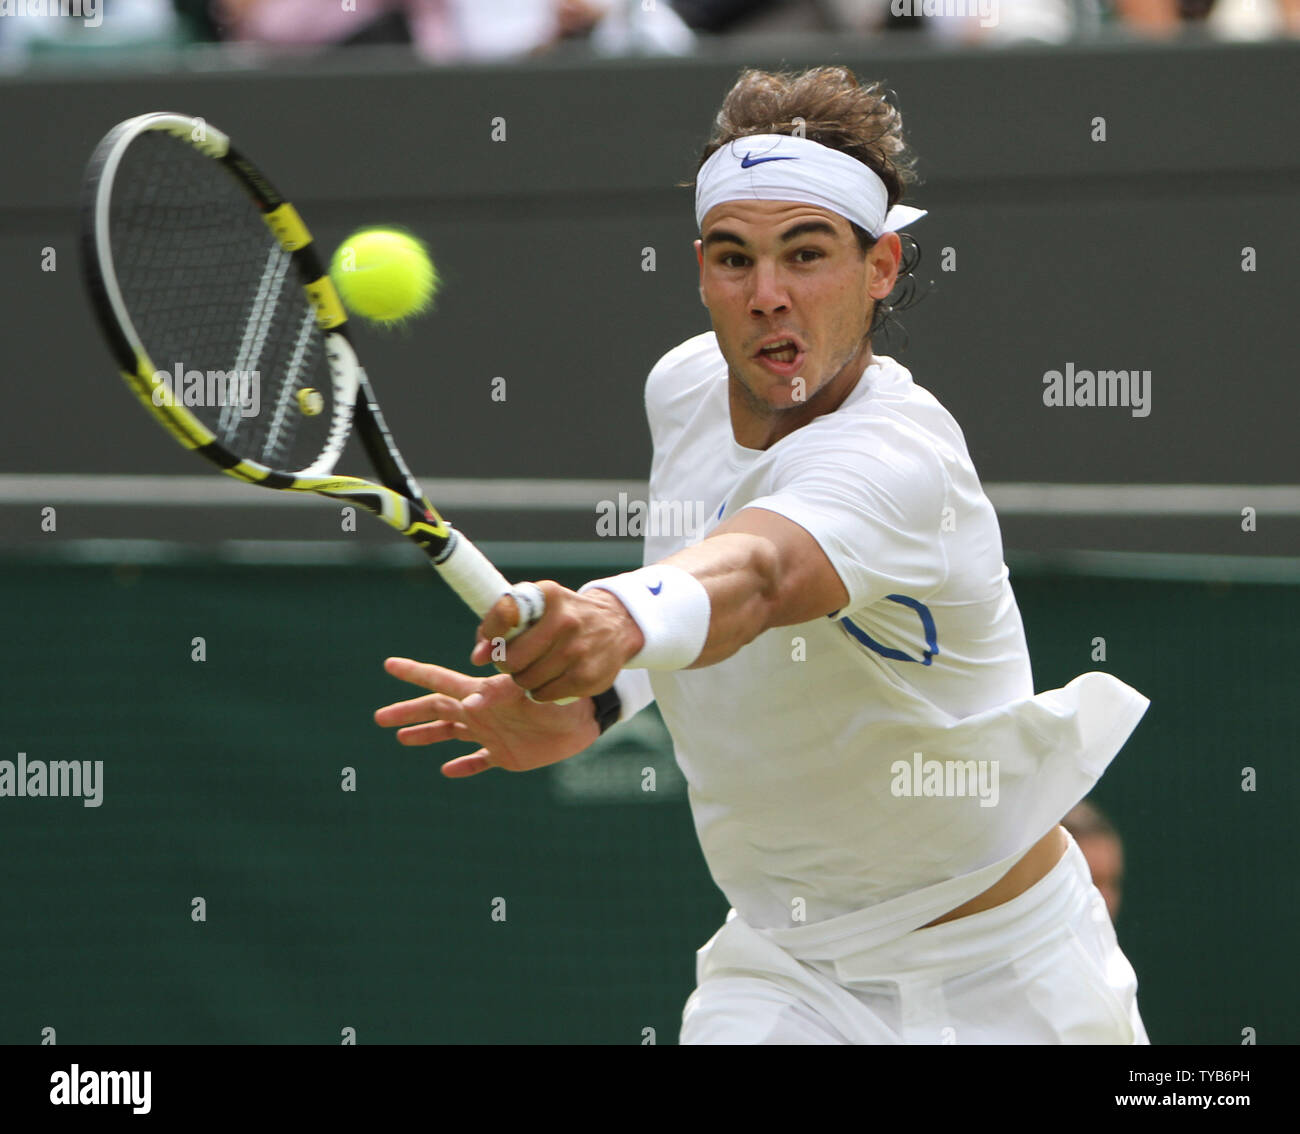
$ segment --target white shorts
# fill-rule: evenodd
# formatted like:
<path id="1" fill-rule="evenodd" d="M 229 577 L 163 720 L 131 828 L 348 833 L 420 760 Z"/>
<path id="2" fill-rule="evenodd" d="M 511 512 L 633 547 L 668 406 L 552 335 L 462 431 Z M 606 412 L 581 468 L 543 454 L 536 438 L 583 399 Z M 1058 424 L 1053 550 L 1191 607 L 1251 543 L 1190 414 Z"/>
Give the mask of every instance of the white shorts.
<path id="1" fill-rule="evenodd" d="M 845 919 L 776 931 L 756 931 L 733 913 L 697 956 L 697 987 L 684 1006 L 682 1044 L 1149 1044 L 1136 1002 L 1137 978 L 1120 948 L 1102 896 L 1094 886 L 1083 854 L 1072 838 L 1062 859 L 1048 874 L 1022 894 L 1001 906 L 866 947 L 843 931 Z"/>

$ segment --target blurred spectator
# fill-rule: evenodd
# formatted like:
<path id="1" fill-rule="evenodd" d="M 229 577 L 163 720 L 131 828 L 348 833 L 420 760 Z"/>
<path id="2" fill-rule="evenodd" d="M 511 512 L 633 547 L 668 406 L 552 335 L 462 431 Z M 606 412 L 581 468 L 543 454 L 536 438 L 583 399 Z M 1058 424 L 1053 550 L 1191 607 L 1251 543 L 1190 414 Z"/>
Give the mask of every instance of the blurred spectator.
<path id="1" fill-rule="evenodd" d="M 1130 29 L 1147 36 L 1166 37 L 1177 34 L 1189 25 L 1201 25 L 1219 39 L 1258 39 L 1287 34 L 1300 36 L 1300 0 L 1110 0 L 1117 19 Z"/>
<path id="2" fill-rule="evenodd" d="M 943 40 L 994 45 L 1016 42 L 1062 43 L 1074 37 L 1079 29 L 1082 16 L 1088 7 L 1073 0 L 978 0 L 980 2 L 954 6 L 954 11 L 962 11 L 963 15 L 938 15 L 925 17 L 926 30 Z"/>
<path id="3" fill-rule="evenodd" d="M 1264 38 L 1287 33 L 1300 34 L 1300 0 L 671 0 L 689 27 L 707 33 L 755 33 L 828 30 L 870 35 L 906 31 L 920 32 L 938 41 L 995 45 L 1021 42 L 1062 43 L 1074 38 L 1096 35 L 1107 24 L 1130 28 L 1142 34 L 1175 34 L 1186 24 L 1199 24 L 1216 37 L 1234 39 Z"/>
<path id="4" fill-rule="evenodd" d="M 847 26 L 833 7 L 824 0 L 671 0 L 673 7 L 691 29 L 711 33 L 835 30 Z M 880 0 L 886 6 L 889 0 Z"/>
<path id="5" fill-rule="evenodd" d="M 81 5 L 69 4 L 69 14 L 64 15 L 59 0 L 48 0 L 43 6 L 12 4 L 0 20 L 4 57 L 17 60 L 33 54 L 79 54 L 116 48 L 174 47 L 188 39 L 170 0 L 82 0 Z"/>
<path id="6" fill-rule="evenodd" d="M 1103 896 L 1112 922 L 1116 920 L 1121 901 L 1124 866 L 1122 841 L 1116 829 L 1094 804 L 1084 800 L 1071 809 L 1062 822 L 1078 844 L 1089 866 L 1094 884 Z"/>
<path id="7" fill-rule="evenodd" d="M 672 0 L 678 12 L 692 28 L 706 32 L 851 31 L 866 35 L 907 30 L 920 31 L 950 40 L 995 42 L 1034 39 L 1055 43 L 1069 38 L 1077 28 L 1079 6 L 1099 17 L 1099 0 Z"/>
<path id="8" fill-rule="evenodd" d="M 319 0 L 212 0 L 226 39 L 284 46 L 374 43 L 411 43 L 424 58 L 434 62 L 503 60 L 541 53 L 568 39 L 589 35 L 594 49 L 610 53 L 644 52 L 678 54 L 691 50 L 694 37 L 665 1 L 647 5 L 638 0 L 355 0 L 350 10 Z"/>
<path id="9" fill-rule="evenodd" d="M 1113 0 L 1114 9 L 1121 22 L 1130 28 L 1143 34 L 1160 36 L 1177 33 L 1185 22 L 1204 20 L 1214 6 L 1214 0 Z"/>
<path id="10" fill-rule="evenodd" d="M 695 48 L 695 39 L 691 31 L 672 7 L 668 0 L 637 0 L 604 0 L 603 6 L 606 10 L 592 29 L 591 43 L 598 53 L 619 55 L 628 53 L 683 55 L 690 53 Z"/>
<path id="11" fill-rule="evenodd" d="M 1259 40 L 1288 35 L 1300 38 L 1300 0 L 1217 0 L 1206 20 L 1207 27 L 1217 38 L 1235 40 Z"/>

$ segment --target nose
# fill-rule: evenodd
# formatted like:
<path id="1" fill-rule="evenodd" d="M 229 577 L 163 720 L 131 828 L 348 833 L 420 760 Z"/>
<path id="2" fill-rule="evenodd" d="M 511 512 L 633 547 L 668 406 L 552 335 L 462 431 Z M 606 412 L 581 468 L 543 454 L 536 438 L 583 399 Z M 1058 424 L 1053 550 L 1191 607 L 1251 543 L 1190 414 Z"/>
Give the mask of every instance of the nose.
<path id="1" fill-rule="evenodd" d="M 775 264 L 760 260 L 755 266 L 752 276 L 753 286 L 750 304 L 752 314 L 758 318 L 788 311 L 790 306 L 790 298 L 780 272 Z"/>

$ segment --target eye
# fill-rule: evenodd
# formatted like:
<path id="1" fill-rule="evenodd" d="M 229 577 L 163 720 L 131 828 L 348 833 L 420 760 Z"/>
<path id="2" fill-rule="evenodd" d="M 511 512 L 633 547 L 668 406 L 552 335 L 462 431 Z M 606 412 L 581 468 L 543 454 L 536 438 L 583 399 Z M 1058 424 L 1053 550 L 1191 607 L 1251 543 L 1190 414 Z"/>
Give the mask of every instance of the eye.
<path id="1" fill-rule="evenodd" d="M 802 263 L 810 263 L 823 257 L 824 254 L 819 250 L 810 248 L 799 249 L 795 254 L 796 261 Z"/>
<path id="2" fill-rule="evenodd" d="M 739 253 L 731 252 L 733 253 L 724 253 L 719 259 L 719 263 L 723 266 L 729 268 L 736 268 L 743 267 L 747 262 L 747 258 Z"/>

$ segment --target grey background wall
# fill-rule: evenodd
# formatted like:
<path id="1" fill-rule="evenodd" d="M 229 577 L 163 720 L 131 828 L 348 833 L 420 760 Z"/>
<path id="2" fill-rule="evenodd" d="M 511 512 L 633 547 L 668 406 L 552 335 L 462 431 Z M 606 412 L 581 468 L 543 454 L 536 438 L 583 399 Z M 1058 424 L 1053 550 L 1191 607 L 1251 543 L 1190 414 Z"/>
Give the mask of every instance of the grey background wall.
<path id="1" fill-rule="evenodd" d="M 388 54 L 362 54 L 312 68 L 0 79 L 0 144 L 11 158 L 0 184 L 0 299 L 10 396 L 0 423 L 0 473 L 197 474 L 122 394 L 84 303 L 76 270 L 76 208 L 81 170 L 95 140 L 120 118 L 158 108 L 201 115 L 231 133 L 297 203 L 327 249 L 360 223 L 402 222 L 430 240 L 447 282 L 437 313 L 400 336 L 363 335 L 363 354 L 417 473 L 440 477 L 644 479 L 650 455 L 640 395 L 648 368 L 669 347 L 709 326 L 695 290 L 693 195 L 682 188 L 740 59 L 425 71 Z M 914 227 L 931 295 L 904 320 L 911 343 L 885 342 L 958 417 L 987 483 L 1295 485 L 1294 354 L 1290 347 L 1300 243 L 1294 222 L 1300 159 L 1280 120 L 1293 99 L 1298 47 L 1283 45 L 870 55 L 823 48 L 745 62 L 767 65 L 841 61 L 895 89 L 926 182 L 913 195 L 932 214 Z M 1170 497 L 1141 515 L 1065 516 L 1052 507 L 1002 511 L 1009 546 L 1300 555 L 1300 491 L 1273 509 L 1240 492 L 1193 516 L 1172 511 Z M 1043 406 L 1043 374 L 1072 362 L 1079 368 L 1151 370 L 1151 413 Z M 78 506 L 75 491 L 65 499 L 68 538 L 164 535 L 203 538 L 207 514 Z M 549 516 L 456 514 L 479 538 L 592 538 L 591 505 Z M 269 515 L 222 513 L 227 533 L 328 538 L 337 524 L 318 507 Z M 4 541 L 40 540 L 32 507 L 45 499 L 0 483 Z M 1240 530 L 1240 508 L 1258 506 L 1263 521 L 1248 538 Z M 43 248 L 58 250 L 58 272 L 39 271 Z M 1240 270 L 1245 247 L 1256 249 L 1258 270 Z M 491 400 L 495 376 L 507 379 L 507 400 Z M 1106 142 L 1091 140 L 1096 117 L 1106 118 Z M 492 141 L 493 119 L 505 119 L 506 141 Z M 656 250 L 656 271 L 642 271 L 645 248 Z M 957 270 L 941 270 L 946 248 Z"/>

